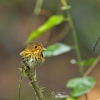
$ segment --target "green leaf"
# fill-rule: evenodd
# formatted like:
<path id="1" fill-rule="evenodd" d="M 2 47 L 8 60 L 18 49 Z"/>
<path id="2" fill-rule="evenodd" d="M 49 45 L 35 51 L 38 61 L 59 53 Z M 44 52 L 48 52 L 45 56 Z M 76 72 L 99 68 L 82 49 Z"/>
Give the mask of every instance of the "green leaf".
<path id="1" fill-rule="evenodd" d="M 77 100 L 75 98 L 71 97 L 70 97 L 65 100 Z"/>
<path id="2" fill-rule="evenodd" d="M 84 94 L 89 92 L 91 88 L 93 88 L 96 83 L 95 79 L 92 77 L 84 77 L 82 78 L 76 78 L 69 80 L 67 84 L 66 83 L 66 87 L 71 88 L 73 89 L 71 93 L 72 96 L 74 97 L 78 97 Z"/>
<path id="3" fill-rule="evenodd" d="M 84 61 L 84 66 L 89 66 L 97 59 L 95 58 L 91 58 L 89 59 Z"/>
<path id="4" fill-rule="evenodd" d="M 62 5 L 61 10 L 68 10 L 72 7 L 70 6 L 63 6 Z"/>
<path id="5" fill-rule="evenodd" d="M 21 71 L 22 76 L 27 76 L 25 72 L 26 71 L 21 68 L 17 68 Z"/>
<path id="6" fill-rule="evenodd" d="M 39 36 L 51 28 L 59 24 L 63 21 L 64 21 L 64 17 L 60 15 L 54 15 L 52 16 L 42 25 L 36 30 L 32 31 L 26 41 L 26 43 L 30 42 L 31 41 Z"/>
<path id="7" fill-rule="evenodd" d="M 65 44 L 61 43 L 56 43 L 52 45 L 51 45 L 46 48 L 47 50 L 43 52 L 44 57 L 48 57 L 55 56 L 62 54 L 66 52 L 69 52 L 71 49 L 71 47 Z"/>
<path id="8" fill-rule="evenodd" d="M 77 65 L 81 65 L 80 64 L 83 66 L 89 66 L 97 59 L 95 58 L 89 58 L 91 59 L 84 60 L 80 62 L 76 62 Z"/>

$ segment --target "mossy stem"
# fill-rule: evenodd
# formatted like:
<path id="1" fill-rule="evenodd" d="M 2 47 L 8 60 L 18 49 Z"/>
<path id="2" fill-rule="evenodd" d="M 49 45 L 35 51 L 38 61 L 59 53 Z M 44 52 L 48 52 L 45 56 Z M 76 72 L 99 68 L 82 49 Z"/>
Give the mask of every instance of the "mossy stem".
<path id="1" fill-rule="evenodd" d="M 82 76 L 83 76 L 84 72 L 84 69 L 82 64 L 81 63 L 82 59 L 81 61 L 81 56 L 78 44 L 77 37 L 75 29 L 71 16 L 68 9 L 67 11 L 66 9 L 67 13 L 67 14 L 69 21 L 70 26 L 72 30 L 73 38 L 75 45 L 75 49 L 77 57 L 79 64 L 79 69 Z M 68 6 L 67 1 L 63 0 L 61 0 L 61 1 L 63 5 L 64 6 Z"/>

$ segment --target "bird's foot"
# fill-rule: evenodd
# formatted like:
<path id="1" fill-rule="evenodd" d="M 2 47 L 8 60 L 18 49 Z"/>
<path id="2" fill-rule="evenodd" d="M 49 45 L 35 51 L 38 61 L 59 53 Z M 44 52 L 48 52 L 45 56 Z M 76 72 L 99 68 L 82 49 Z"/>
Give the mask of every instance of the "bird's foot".
<path id="1" fill-rule="evenodd" d="M 31 83 L 36 81 L 36 78 L 35 75 L 29 83 L 30 87 L 31 85 L 33 84 Z"/>

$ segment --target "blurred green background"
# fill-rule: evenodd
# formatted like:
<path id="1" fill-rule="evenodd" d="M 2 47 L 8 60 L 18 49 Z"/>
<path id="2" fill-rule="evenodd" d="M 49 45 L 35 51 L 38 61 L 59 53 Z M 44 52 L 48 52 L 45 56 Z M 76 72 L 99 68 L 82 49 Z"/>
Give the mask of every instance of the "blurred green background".
<path id="1" fill-rule="evenodd" d="M 37 1 L 35 0 L 0 0 L 0 100 L 18 100 L 18 84 L 20 76 L 20 71 L 17 69 L 22 66 L 21 65 L 20 63 L 21 59 L 19 56 L 20 51 L 21 51 L 26 40 L 30 32 L 36 29 L 44 23 L 51 15 L 58 14 L 65 16 L 66 16 L 65 12 L 60 9 L 62 5 L 60 0 L 44 0 L 40 0 L 41 7 L 40 11 L 36 10 L 34 14 L 33 12 Z M 96 57 L 100 52 L 100 40 L 96 47 L 95 51 L 93 53 L 93 48 L 96 42 L 100 35 L 100 1 L 98 0 L 68 0 L 68 4 L 71 6 L 70 13 L 76 30 L 77 34 L 78 41 L 81 53 L 83 59 L 86 59 L 90 57 Z M 77 66 L 70 63 L 71 58 L 72 59 L 76 59 L 76 55 L 74 50 L 72 50 L 72 51 L 58 56 L 52 57 L 47 58 L 45 62 L 37 69 L 37 79 L 39 83 L 40 86 L 44 86 L 46 87 L 44 92 L 43 92 L 46 99 L 47 100 L 54 100 L 54 98 L 52 98 L 52 92 L 66 92 L 69 94 L 70 90 L 66 88 L 66 84 L 69 79 L 80 76 L 80 74 Z M 71 45 L 73 44 L 73 40 L 69 25 L 67 22 L 63 22 L 62 24 L 58 25 L 51 29 L 47 31 L 39 37 L 34 40 L 36 40 L 41 42 L 45 47 L 53 43 L 59 42 Z M 98 100 L 100 97 L 100 66 L 100 62 L 93 70 L 90 74 L 90 75 L 95 77 L 97 81 L 96 87 L 92 89 L 90 93 L 88 93 L 89 99 L 90 100 Z M 32 89 L 28 84 L 28 79 L 26 76 L 23 80 L 23 84 L 21 94 L 21 98 L 25 100 L 31 100 L 35 97 L 34 93 Z M 63 34 L 63 29 L 66 34 Z M 81 98 L 81 100 L 84 100 L 84 98 Z M 38 16 L 37 12 L 39 12 Z"/>

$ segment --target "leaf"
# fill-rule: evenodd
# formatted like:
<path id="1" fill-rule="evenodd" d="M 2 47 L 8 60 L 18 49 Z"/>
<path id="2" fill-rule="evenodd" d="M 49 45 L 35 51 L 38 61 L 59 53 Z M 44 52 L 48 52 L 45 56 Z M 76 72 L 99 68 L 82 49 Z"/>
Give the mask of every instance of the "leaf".
<path id="1" fill-rule="evenodd" d="M 30 42 L 31 41 L 39 36 L 51 28 L 59 24 L 63 21 L 64 21 L 64 17 L 60 15 L 54 15 L 52 16 L 42 25 L 36 30 L 32 31 L 26 41 L 26 43 Z"/>
<path id="2" fill-rule="evenodd" d="M 67 84 L 66 83 L 66 87 L 71 88 L 73 89 L 71 93 L 72 96 L 74 97 L 78 97 L 90 91 L 90 89 L 92 89 L 96 83 L 95 79 L 92 77 L 85 77 L 81 78 L 76 78 L 69 80 Z"/>
<path id="3" fill-rule="evenodd" d="M 63 6 L 62 5 L 61 10 L 67 10 L 71 9 L 71 6 Z"/>
<path id="4" fill-rule="evenodd" d="M 95 58 L 89 58 L 91 59 L 84 60 L 80 62 L 76 62 L 77 65 L 81 65 L 80 64 L 83 66 L 89 66 L 97 59 Z"/>
<path id="5" fill-rule="evenodd" d="M 18 68 L 21 72 L 22 76 L 27 76 L 25 72 L 22 68 Z"/>
<path id="6" fill-rule="evenodd" d="M 69 52 L 71 49 L 71 47 L 65 44 L 61 43 L 56 43 L 52 45 L 51 45 L 46 48 L 47 50 L 43 52 L 44 57 L 48 57 L 55 56 L 62 54 L 66 52 Z"/>
<path id="7" fill-rule="evenodd" d="M 70 97 L 65 100 L 77 100 L 75 98 L 71 97 Z"/>
<path id="8" fill-rule="evenodd" d="M 97 59 L 95 58 L 91 58 L 89 59 L 84 61 L 84 66 L 89 66 Z"/>

